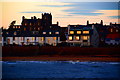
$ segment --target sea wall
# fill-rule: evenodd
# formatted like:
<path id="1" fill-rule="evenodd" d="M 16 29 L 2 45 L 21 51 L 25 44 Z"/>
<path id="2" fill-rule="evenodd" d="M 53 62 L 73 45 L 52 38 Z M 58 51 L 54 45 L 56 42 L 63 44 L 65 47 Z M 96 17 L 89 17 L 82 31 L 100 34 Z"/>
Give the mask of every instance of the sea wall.
<path id="1" fill-rule="evenodd" d="M 60 56 L 65 55 L 88 55 L 86 56 L 91 55 L 120 55 L 120 48 L 89 48 L 73 47 L 55 47 L 49 46 L 43 47 L 33 46 L 29 47 L 31 46 L 25 46 L 19 47 L 21 46 L 17 46 L 11 47 L 6 46 L 2 47 L 2 54 L 3 58 L 5 56 L 30 56 L 45 55 L 62 55 Z"/>

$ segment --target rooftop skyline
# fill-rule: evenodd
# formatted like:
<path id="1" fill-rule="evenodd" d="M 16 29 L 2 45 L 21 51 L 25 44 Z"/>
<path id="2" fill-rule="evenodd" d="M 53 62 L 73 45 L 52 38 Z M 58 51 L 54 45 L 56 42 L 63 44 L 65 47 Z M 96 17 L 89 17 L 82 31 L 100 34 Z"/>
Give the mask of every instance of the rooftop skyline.
<path id="1" fill-rule="evenodd" d="M 101 19 L 102 21 L 103 19 L 104 24 L 109 24 L 110 22 L 115 23 L 115 22 L 118 23 L 118 19 L 120 15 L 118 13 L 118 2 L 58 2 L 53 0 L 52 2 L 47 1 L 45 2 L 0 2 L 0 7 L 2 11 L 0 11 L 0 15 L 2 18 L 0 24 L 1 27 L 8 28 L 8 27 L 12 21 L 16 20 L 16 25 L 20 25 L 22 20 L 22 16 L 24 16 L 29 19 L 33 16 L 36 16 L 37 18 L 41 18 L 41 14 L 46 12 L 47 13 L 51 13 L 52 15 L 53 21 L 51 22 L 56 23 L 57 21 L 61 24 L 59 24 L 61 27 L 65 27 L 70 24 L 72 25 L 79 24 L 86 24 L 87 20 L 89 20 L 91 24 L 92 23 L 99 23 Z"/>

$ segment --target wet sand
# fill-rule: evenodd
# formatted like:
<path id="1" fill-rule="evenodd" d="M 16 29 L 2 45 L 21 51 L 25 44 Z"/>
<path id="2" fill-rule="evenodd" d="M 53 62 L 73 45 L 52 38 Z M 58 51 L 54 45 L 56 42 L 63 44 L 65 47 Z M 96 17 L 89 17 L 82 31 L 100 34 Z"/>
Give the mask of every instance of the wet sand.
<path id="1" fill-rule="evenodd" d="M 43 56 L 39 56 L 25 57 L 2 57 L 2 61 L 72 61 L 70 60 L 75 61 L 103 61 L 116 62 L 120 62 L 120 57 L 110 56 L 55 56 L 41 55 Z"/>

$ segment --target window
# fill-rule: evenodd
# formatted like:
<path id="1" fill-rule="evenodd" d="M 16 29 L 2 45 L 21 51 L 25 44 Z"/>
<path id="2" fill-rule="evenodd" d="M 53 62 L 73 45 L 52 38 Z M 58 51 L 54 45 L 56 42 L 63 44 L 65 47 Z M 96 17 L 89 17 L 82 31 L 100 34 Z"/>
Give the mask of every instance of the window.
<path id="1" fill-rule="evenodd" d="M 49 34 L 52 34 L 52 32 L 49 32 Z"/>
<path id="2" fill-rule="evenodd" d="M 17 32 L 14 32 L 14 35 L 17 35 Z"/>
<path id="3" fill-rule="evenodd" d="M 83 36 L 83 40 L 87 40 L 91 37 L 88 36 Z"/>
<path id="4" fill-rule="evenodd" d="M 43 32 L 43 34 L 46 34 L 46 32 Z"/>
<path id="5" fill-rule="evenodd" d="M 21 41 L 23 41 L 23 37 L 21 37 Z"/>
<path id="6" fill-rule="evenodd" d="M 7 31 L 6 34 L 9 34 Z"/>
<path id="7" fill-rule="evenodd" d="M 32 37 L 32 41 L 36 40 L 35 39 L 35 37 Z"/>
<path id="8" fill-rule="evenodd" d="M 44 37 L 43 38 L 42 36 L 41 41 L 44 41 Z"/>
<path id="9" fill-rule="evenodd" d="M 74 31 L 70 31 L 70 34 L 74 34 Z"/>
<path id="10" fill-rule="evenodd" d="M 68 39 L 71 40 L 72 40 L 72 36 L 69 36 Z"/>
<path id="11" fill-rule="evenodd" d="M 116 29 L 116 32 L 118 32 L 118 29 Z"/>
<path id="12" fill-rule="evenodd" d="M 53 36 L 53 40 L 56 40 L 58 38 L 54 37 Z"/>
<path id="13" fill-rule="evenodd" d="M 25 23 L 25 27 L 27 24 L 28 23 Z"/>
<path id="14" fill-rule="evenodd" d="M 81 31 L 77 31 L 77 34 L 81 34 Z"/>
<path id="15" fill-rule="evenodd" d="M 55 32 L 55 34 L 59 34 L 59 32 Z"/>
<path id="16" fill-rule="evenodd" d="M 24 31 L 26 31 L 26 28 L 24 28 Z"/>
<path id="17" fill-rule="evenodd" d="M 89 31 L 83 31 L 83 34 L 89 34 Z"/>
<path id="18" fill-rule="evenodd" d="M 78 36 L 76 36 L 75 39 L 78 40 L 81 38 Z"/>
<path id="19" fill-rule="evenodd" d="M 29 24 L 32 25 L 32 23 Z"/>
<path id="20" fill-rule="evenodd" d="M 40 30 L 40 28 L 37 29 Z"/>
<path id="21" fill-rule="evenodd" d="M 113 32 L 113 29 L 109 30 L 112 32 Z"/>

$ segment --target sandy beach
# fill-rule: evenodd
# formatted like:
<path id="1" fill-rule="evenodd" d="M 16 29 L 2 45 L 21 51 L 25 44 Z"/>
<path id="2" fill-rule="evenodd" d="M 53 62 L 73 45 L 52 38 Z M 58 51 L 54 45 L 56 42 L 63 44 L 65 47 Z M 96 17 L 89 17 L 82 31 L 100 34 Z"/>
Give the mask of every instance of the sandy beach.
<path id="1" fill-rule="evenodd" d="M 107 61 L 116 62 L 120 62 L 120 58 L 119 57 L 107 56 L 55 56 L 41 55 L 43 56 L 39 56 L 25 57 L 2 57 L 2 61 L 72 61 L 70 60 L 75 61 Z"/>

